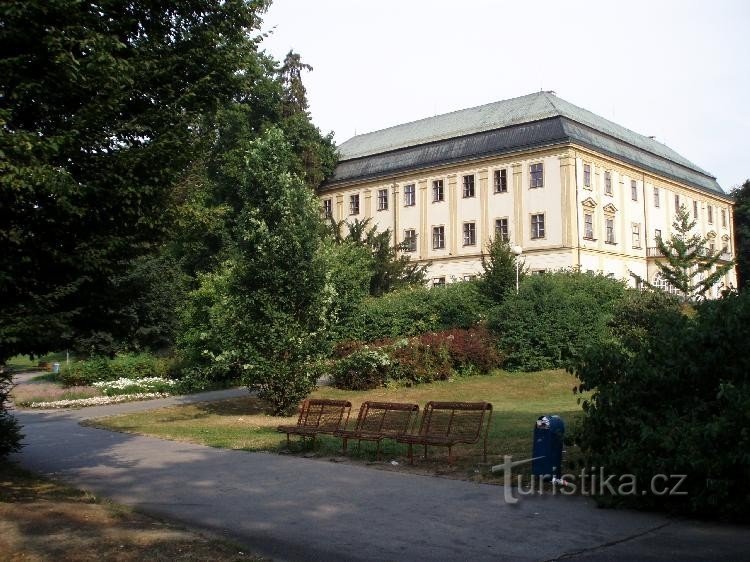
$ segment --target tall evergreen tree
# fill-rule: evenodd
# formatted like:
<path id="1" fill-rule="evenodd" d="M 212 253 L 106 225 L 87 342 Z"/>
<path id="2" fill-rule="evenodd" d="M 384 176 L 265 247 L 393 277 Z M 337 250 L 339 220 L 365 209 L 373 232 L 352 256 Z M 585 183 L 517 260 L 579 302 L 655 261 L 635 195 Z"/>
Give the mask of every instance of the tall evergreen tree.
<path id="1" fill-rule="evenodd" d="M 720 264 L 721 252 L 709 249 L 707 237 L 692 232 L 697 222 L 690 215 L 686 207 L 681 205 L 672 224 L 672 236 L 667 240 L 657 239 L 657 247 L 665 259 L 655 262 L 663 280 L 670 285 L 683 300 L 701 298 L 731 270 L 733 263 Z M 647 286 L 655 288 L 653 284 L 646 281 Z"/>
<path id="2" fill-rule="evenodd" d="M 483 273 L 480 283 L 480 287 L 487 297 L 498 303 L 503 301 L 508 290 L 516 286 L 517 274 L 519 282 L 526 274 L 526 267 L 519 262 L 519 257 L 514 254 L 509 242 L 495 236 L 488 245 L 486 254 L 482 255 L 482 262 Z"/>
<path id="3" fill-rule="evenodd" d="M 735 202 L 733 218 L 734 244 L 737 266 L 738 288 L 741 290 L 750 290 L 750 180 L 746 180 L 743 185 L 738 187 L 731 192 Z"/>
<path id="4" fill-rule="evenodd" d="M 257 55 L 257 34 L 266 0 L 203 0 L 82 2 L 75 0 L 4 0 L 0 8 L 0 208 L 0 361 L 18 353 L 41 353 L 61 347 L 72 340 L 110 329 L 122 306 L 113 282 L 134 259 L 157 249 L 171 222 L 172 186 L 188 169 L 211 135 L 215 112 L 232 100 L 251 100 L 256 96 L 255 78 L 267 72 Z"/>

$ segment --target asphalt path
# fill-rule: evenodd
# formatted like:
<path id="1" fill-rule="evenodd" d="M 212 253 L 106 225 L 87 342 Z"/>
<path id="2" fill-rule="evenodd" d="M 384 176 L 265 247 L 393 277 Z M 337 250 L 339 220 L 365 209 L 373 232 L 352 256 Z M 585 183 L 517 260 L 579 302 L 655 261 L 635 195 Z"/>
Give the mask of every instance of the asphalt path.
<path id="1" fill-rule="evenodd" d="M 142 511 L 211 530 L 247 546 L 251 551 L 280 560 L 641 560 L 750 560 L 750 528 L 697 522 L 632 511 L 598 509 L 591 500 L 578 496 L 523 496 L 514 504 L 505 501 L 502 486 L 410 474 L 347 463 L 282 455 L 217 449 L 193 444 L 107 431 L 79 424 L 83 420 L 171 405 L 229 398 L 247 393 L 242 388 L 190 396 L 65 411 L 15 411 L 23 427 L 25 448 L 15 458 L 26 468 L 55 477 Z"/>

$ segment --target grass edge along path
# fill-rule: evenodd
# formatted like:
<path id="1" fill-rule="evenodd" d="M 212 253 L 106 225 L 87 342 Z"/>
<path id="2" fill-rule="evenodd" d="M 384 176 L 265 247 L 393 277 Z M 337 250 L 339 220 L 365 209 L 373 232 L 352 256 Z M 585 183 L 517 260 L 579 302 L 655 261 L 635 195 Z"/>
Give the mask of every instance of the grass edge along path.
<path id="1" fill-rule="evenodd" d="M 428 400 L 471 401 L 486 401 L 492 403 L 494 408 L 488 442 L 488 465 L 499 464 L 507 453 L 518 459 L 530 457 L 534 422 L 540 415 L 557 414 L 563 416 L 569 433 L 581 411 L 573 390 L 577 382 L 574 376 L 561 370 L 530 373 L 513 373 L 498 371 L 488 375 L 467 377 L 410 387 L 380 388 L 368 391 L 348 391 L 327 387 L 318 388 L 311 396 L 318 398 L 346 399 L 352 402 L 352 411 L 349 421 L 349 427 L 355 425 L 359 405 L 366 400 L 413 402 L 419 404 L 420 410 Z M 213 447 L 254 451 L 265 451 L 331 458 L 341 461 L 341 439 L 319 435 L 315 451 L 293 438 L 291 451 L 286 451 L 286 437 L 275 430 L 278 425 L 296 422 L 296 416 L 284 418 L 268 416 L 266 404 L 249 395 L 241 398 L 177 406 L 86 421 L 87 425 L 118 431 L 201 444 Z M 416 471 L 441 474 L 462 478 L 489 480 L 496 479 L 481 462 L 481 444 L 455 447 L 456 461 L 453 466 L 447 466 L 445 447 L 430 447 L 427 461 L 417 459 Z M 351 442 L 347 460 L 390 466 L 394 459 L 402 471 L 406 462 L 406 446 L 384 439 L 382 447 L 384 463 L 374 463 L 374 444 L 363 442 L 361 449 Z"/>

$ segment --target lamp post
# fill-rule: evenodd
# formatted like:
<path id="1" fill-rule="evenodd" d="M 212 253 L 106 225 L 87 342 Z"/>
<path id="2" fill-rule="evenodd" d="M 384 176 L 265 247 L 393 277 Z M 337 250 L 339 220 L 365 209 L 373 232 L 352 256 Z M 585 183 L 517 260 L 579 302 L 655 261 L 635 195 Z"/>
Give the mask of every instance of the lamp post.
<path id="1" fill-rule="evenodd" d="M 516 256 L 516 291 L 518 295 L 519 289 L 519 259 L 522 253 L 522 249 L 520 245 L 515 245 L 512 249 L 513 254 Z"/>

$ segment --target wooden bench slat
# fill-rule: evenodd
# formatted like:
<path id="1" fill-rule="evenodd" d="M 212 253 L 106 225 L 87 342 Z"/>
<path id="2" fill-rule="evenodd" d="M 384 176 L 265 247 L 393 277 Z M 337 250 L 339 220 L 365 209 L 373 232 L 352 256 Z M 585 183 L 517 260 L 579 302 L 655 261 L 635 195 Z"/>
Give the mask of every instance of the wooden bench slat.
<path id="1" fill-rule="evenodd" d="M 386 438 L 394 439 L 408 433 L 412 427 L 419 411 L 419 405 L 410 403 L 381 402 L 367 401 L 361 405 L 355 429 L 346 429 L 337 431 L 336 435 L 342 438 L 342 448 L 346 453 L 348 440 L 353 439 L 377 442 L 377 455 L 380 459 L 380 442 Z"/>
<path id="2" fill-rule="evenodd" d="M 347 424 L 350 415 L 351 405 L 350 401 L 340 400 L 318 399 L 307 399 L 301 403 L 299 415 L 296 425 L 281 425 L 277 427 L 277 431 L 287 434 L 287 444 L 292 433 L 304 437 L 308 436 L 315 438 L 317 434 L 333 434 Z"/>

